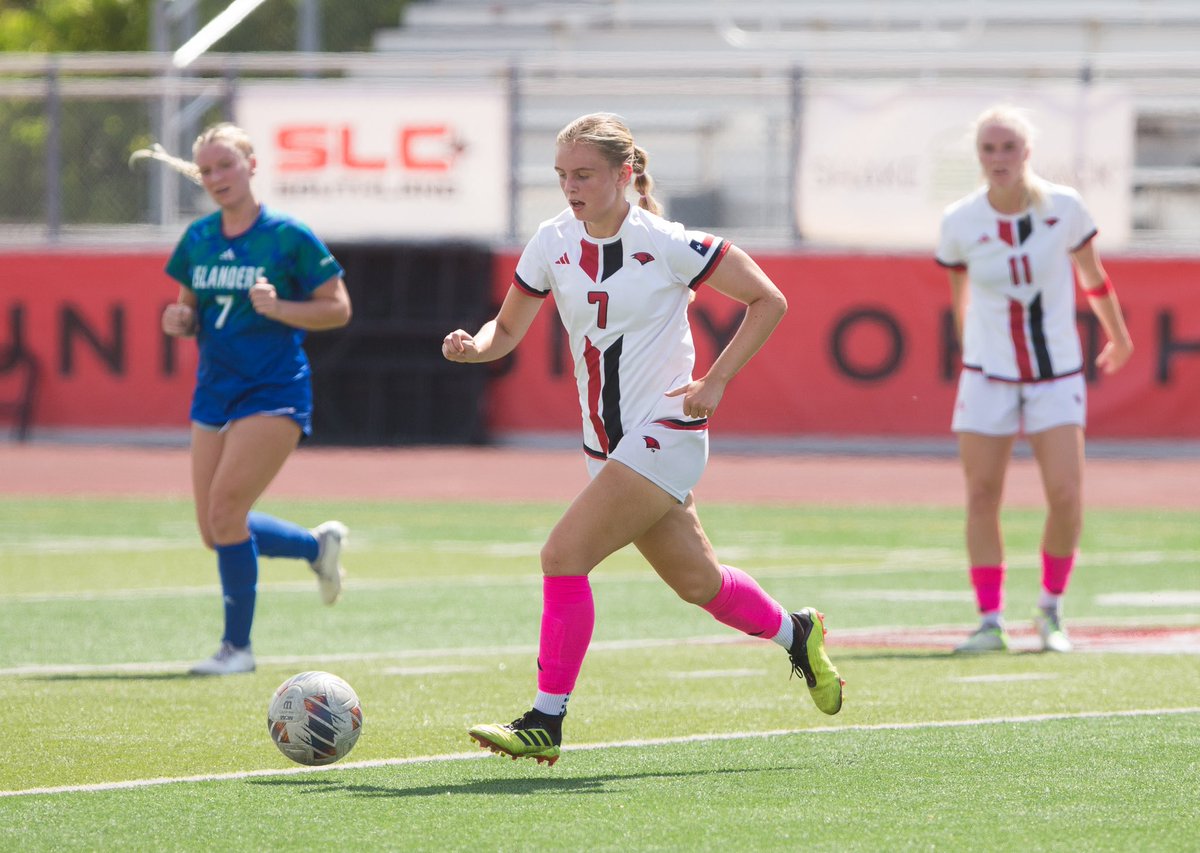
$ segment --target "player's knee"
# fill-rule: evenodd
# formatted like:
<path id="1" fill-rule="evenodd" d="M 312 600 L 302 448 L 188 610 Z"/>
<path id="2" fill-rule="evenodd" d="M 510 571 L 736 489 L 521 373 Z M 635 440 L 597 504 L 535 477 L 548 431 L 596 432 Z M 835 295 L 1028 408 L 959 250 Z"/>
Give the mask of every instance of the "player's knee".
<path id="1" fill-rule="evenodd" d="M 540 559 L 542 571 L 545 576 L 572 576 L 588 574 L 595 565 L 594 561 L 582 554 L 578 548 L 573 548 L 567 543 L 552 535 L 543 546 L 540 553 Z"/>
<path id="2" fill-rule="evenodd" d="M 207 530 L 205 534 L 206 544 L 218 542 L 226 543 L 239 541 L 247 531 L 246 524 L 247 513 L 241 506 L 229 501 L 214 499 L 209 506 Z"/>

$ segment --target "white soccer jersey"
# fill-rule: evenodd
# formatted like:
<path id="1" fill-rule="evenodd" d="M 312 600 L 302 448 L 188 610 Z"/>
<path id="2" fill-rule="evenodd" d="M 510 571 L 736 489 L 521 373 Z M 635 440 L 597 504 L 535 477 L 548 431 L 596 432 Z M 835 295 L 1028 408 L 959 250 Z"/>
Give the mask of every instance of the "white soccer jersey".
<path id="1" fill-rule="evenodd" d="M 1042 381 L 1076 373 L 1084 367 L 1076 322 L 1075 281 L 1070 253 L 1086 244 L 1096 233 L 1095 225 L 1078 194 L 1069 187 L 1043 182 L 1045 203 L 1015 215 L 1001 215 L 989 205 L 985 186 L 945 210 L 936 258 L 940 265 L 968 271 L 969 295 L 963 331 L 963 365 L 995 379 L 1020 382 Z"/>
<path id="2" fill-rule="evenodd" d="M 729 247 L 723 239 L 670 222 L 633 205 L 615 237 L 593 239 L 568 208 L 553 219 L 543 222 L 524 250 L 517 265 L 514 283 L 527 293 L 542 298 L 552 293 L 569 338 L 582 414 L 585 452 L 596 458 L 606 458 L 626 432 L 642 424 L 664 420 L 681 429 L 703 429 L 707 421 L 683 418 L 683 396 L 665 397 L 665 392 L 690 382 L 695 353 L 687 312 L 690 292 L 710 276 Z"/>

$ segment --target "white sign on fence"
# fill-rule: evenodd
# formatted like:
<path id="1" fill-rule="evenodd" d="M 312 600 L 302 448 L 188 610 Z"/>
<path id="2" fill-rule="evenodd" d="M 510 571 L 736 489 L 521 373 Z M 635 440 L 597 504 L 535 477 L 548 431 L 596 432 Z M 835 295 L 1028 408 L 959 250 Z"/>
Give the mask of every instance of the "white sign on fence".
<path id="1" fill-rule="evenodd" d="M 303 81 L 283 84 L 248 84 L 238 88 L 236 116 L 254 142 L 258 165 L 254 186 L 260 200 L 291 214 L 308 224 L 323 239 L 354 239 L 463 237 L 489 239 L 505 234 L 508 226 L 509 170 L 507 102 L 502 92 L 398 91 L 341 82 Z"/>
<path id="2" fill-rule="evenodd" d="M 982 180 L 969 125 L 987 107 L 1003 103 L 1020 108 L 1039 131 L 1032 145 L 1032 168 L 1043 178 L 1077 188 L 1097 223 L 1103 249 L 1124 246 L 1130 235 L 1134 116 L 1131 98 L 1122 90 L 1102 85 L 1051 85 L 1023 88 L 815 83 L 805 92 L 797 207 L 800 233 L 808 242 L 864 248 L 934 250 L 943 208 L 980 185 Z"/>

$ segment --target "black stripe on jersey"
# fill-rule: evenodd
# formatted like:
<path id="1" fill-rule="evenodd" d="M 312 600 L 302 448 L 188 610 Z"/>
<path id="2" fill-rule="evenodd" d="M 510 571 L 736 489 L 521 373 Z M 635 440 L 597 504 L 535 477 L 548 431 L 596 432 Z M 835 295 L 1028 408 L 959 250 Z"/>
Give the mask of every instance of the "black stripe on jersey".
<path id="1" fill-rule="evenodd" d="M 728 241 L 723 241 L 718 251 L 713 256 L 703 270 L 689 283 L 688 287 L 693 290 L 697 289 L 712 273 L 723 258 L 731 245 Z"/>
<path id="2" fill-rule="evenodd" d="M 1017 244 L 1022 245 L 1032 232 L 1032 220 L 1030 215 L 1027 214 L 1017 221 Z"/>
<path id="3" fill-rule="evenodd" d="M 522 280 L 519 275 L 514 273 L 513 284 L 517 285 L 523 292 L 535 297 L 544 299 L 549 296 L 549 291 L 541 291 L 534 288 Z"/>
<path id="4" fill-rule="evenodd" d="M 1099 230 L 1093 229 L 1087 235 L 1084 239 L 1079 242 L 1079 244 L 1069 250 L 1069 252 L 1074 252 L 1086 245 L 1097 235 L 1098 231 Z"/>
<path id="5" fill-rule="evenodd" d="M 582 445 L 586 455 L 594 459 L 601 460 L 605 460 L 609 457 L 602 451 L 593 449 L 586 445 L 586 443 Z"/>
<path id="6" fill-rule="evenodd" d="M 962 262 L 948 262 L 936 257 L 934 259 L 939 266 L 949 269 L 960 270 L 967 270 L 967 265 Z"/>
<path id="7" fill-rule="evenodd" d="M 1052 363 L 1046 341 L 1044 322 L 1044 316 L 1041 293 L 1029 304 L 1029 320 L 1031 341 L 1038 366 L 1038 378 L 1049 378 L 1054 376 Z"/>
<path id="8" fill-rule="evenodd" d="M 620 336 L 603 354 L 604 380 L 602 394 L 603 419 L 605 431 L 609 441 L 608 449 L 609 455 L 616 449 L 623 436 L 620 406 L 620 361 L 623 344 L 623 336 Z"/>
<path id="9" fill-rule="evenodd" d="M 600 281 L 603 281 L 620 270 L 623 264 L 623 250 L 622 241 L 619 239 L 611 243 L 603 245 L 603 270 Z"/>

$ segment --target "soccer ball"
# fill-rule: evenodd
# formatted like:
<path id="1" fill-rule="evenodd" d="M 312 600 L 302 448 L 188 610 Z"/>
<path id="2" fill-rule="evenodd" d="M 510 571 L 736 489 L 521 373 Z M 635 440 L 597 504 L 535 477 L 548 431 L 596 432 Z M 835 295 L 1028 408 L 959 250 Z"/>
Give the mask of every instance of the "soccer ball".
<path id="1" fill-rule="evenodd" d="M 360 735 L 363 723 L 363 715 L 359 699 L 351 686 L 338 676 L 323 671 L 307 671 L 293 676 L 282 683 L 275 692 L 268 706 L 268 731 L 280 751 L 290 759 L 304 765 L 314 766 L 331 764 L 349 753 Z"/>

